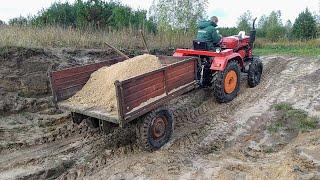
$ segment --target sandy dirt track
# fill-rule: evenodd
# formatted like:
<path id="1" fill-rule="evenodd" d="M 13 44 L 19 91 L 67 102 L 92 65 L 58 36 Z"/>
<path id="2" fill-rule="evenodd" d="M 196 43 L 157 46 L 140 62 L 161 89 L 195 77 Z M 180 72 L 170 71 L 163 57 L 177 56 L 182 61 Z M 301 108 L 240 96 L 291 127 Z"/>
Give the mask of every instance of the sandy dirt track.
<path id="1" fill-rule="evenodd" d="M 97 130 L 88 128 L 85 123 L 78 126 L 72 124 L 69 113 L 57 110 L 50 104 L 50 99 L 45 92 L 40 95 L 21 95 L 20 91 L 26 92 L 22 85 L 19 91 L 10 90 L 3 84 L 11 82 L 5 71 L 0 74 L 7 80 L 0 82 L 1 102 L 4 106 L 0 120 L 0 179 L 258 179 L 320 179 L 320 129 L 308 132 L 291 134 L 282 133 L 280 138 L 270 133 L 267 129 L 268 124 L 276 121 L 279 115 L 271 106 L 280 102 L 290 103 L 296 108 L 306 110 L 312 117 L 320 117 L 320 60 L 315 59 L 275 56 L 262 57 L 264 65 L 264 72 L 262 82 L 258 87 L 250 89 L 247 85 L 246 74 L 242 76 L 241 90 L 237 98 L 232 102 L 225 104 L 220 104 L 215 101 L 209 89 L 196 90 L 180 97 L 171 102 L 169 106 L 174 112 L 176 126 L 174 134 L 170 142 L 160 150 L 155 152 L 145 152 L 140 150 L 135 143 L 135 134 L 133 128 L 119 129 L 108 135 L 103 134 Z M 63 60 L 62 56 L 52 55 L 58 64 Z M 38 59 L 43 55 L 38 54 L 27 59 Z M 100 59 L 91 55 L 88 59 Z"/>

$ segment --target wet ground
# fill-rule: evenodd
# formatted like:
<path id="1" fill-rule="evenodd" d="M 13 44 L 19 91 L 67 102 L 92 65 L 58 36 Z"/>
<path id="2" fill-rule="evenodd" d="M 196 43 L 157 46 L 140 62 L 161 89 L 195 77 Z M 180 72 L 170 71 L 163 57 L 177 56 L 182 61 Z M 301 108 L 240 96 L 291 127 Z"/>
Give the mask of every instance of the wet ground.
<path id="1" fill-rule="evenodd" d="M 48 51 L 34 53 L 29 56 L 21 55 L 20 60 L 17 54 L 10 56 L 2 57 L 0 99 L 0 179 L 158 179 L 320 179 L 320 137 L 319 122 L 314 130 L 300 131 L 301 130 L 272 132 L 267 128 L 283 116 L 271 106 L 281 103 L 291 104 L 294 108 L 303 110 L 316 119 L 320 117 L 320 61 L 315 59 L 275 56 L 262 57 L 264 65 L 264 72 L 261 84 L 255 88 L 248 88 L 245 74 L 242 78 L 241 90 L 237 98 L 228 104 L 220 104 L 216 102 L 209 89 L 196 90 L 180 97 L 171 102 L 169 106 L 173 110 L 176 121 L 176 126 L 174 134 L 170 142 L 157 152 L 143 152 L 135 143 L 135 134 L 133 128 L 117 129 L 107 136 L 95 129 L 88 128 L 86 124 L 73 125 L 68 112 L 62 112 L 54 108 L 48 95 L 49 90 L 44 75 L 49 66 L 54 62 L 54 68 L 61 68 L 94 61 L 98 61 L 107 55 L 103 52 L 95 54 L 95 50 L 75 51 L 66 50 L 54 51 Z M 33 75 L 34 84 L 40 83 L 39 88 L 43 91 L 34 91 L 33 84 L 20 80 Z M 26 66 L 40 61 L 44 67 L 37 70 Z M 17 62 L 26 64 L 18 67 Z M 41 62 L 48 62 L 47 67 Z"/>

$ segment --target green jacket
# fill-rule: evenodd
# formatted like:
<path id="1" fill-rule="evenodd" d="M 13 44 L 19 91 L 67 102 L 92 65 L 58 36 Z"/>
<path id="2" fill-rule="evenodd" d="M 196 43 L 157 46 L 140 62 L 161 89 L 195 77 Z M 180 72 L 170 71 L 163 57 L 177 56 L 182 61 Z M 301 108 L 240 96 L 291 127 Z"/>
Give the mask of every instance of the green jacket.
<path id="1" fill-rule="evenodd" d="M 198 30 L 199 28 L 197 35 L 197 40 L 202 41 L 210 41 L 214 43 L 212 44 L 216 44 L 220 42 L 221 38 L 221 37 L 218 33 L 217 28 L 216 30 L 217 24 L 211 21 L 201 21 L 198 25 Z"/>

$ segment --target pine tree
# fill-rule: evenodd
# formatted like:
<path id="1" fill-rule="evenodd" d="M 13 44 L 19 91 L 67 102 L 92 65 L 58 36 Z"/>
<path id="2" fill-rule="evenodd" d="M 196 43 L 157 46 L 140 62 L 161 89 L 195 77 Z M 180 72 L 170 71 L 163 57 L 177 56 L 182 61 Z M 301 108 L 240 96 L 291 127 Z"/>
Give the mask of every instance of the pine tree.
<path id="1" fill-rule="evenodd" d="M 299 39 L 308 40 L 314 38 L 316 38 L 317 30 L 317 26 L 315 17 L 313 16 L 307 8 L 306 10 L 301 13 L 300 13 L 293 26 L 292 33 L 293 34 L 295 38 Z"/>
<path id="2" fill-rule="evenodd" d="M 206 17 L 206 8 L 208 4 L 208 0 L 154 0 L 150 9 L 150 16 L 154 19 L 160 30 L 167 30 L 175 28 L 182 29 L 186 31 L 189 29 L 195 29 L 198 21 Z"/>
<path id="3" fill-rule="evenodd" d="M 293 24 L 291 24 L 293 23 L 289 20 L 288 19 L 285 25 L 286 33 L 286 37 L 289 39 L 291 39 L 292 29 Z"/>
<path id="4" fill-rule="evenodd" d="M 281 18 L 281 11 L 272 11 L 269 16 L 268 19 L 266 27 L 266 37 L 271 40 L 274 41 L 276 41 L 280 39 L 285 37 L 286 30 L 283 26 Z"/>
<path id="5" fill-rule="evenodd" d="M 238 24 L 237 26 L 240 31 L 245 31 L 246 33 L 250 32 L 252 20 L 252 13 L 249 11 L 247 11 L 238 18 Z"/>

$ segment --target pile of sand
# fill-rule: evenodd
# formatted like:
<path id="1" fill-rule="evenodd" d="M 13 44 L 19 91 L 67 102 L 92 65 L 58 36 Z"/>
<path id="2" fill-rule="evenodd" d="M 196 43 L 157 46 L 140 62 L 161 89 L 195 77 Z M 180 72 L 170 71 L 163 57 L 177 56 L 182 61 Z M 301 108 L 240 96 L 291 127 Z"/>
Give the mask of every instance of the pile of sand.
<path id="1" fill-rule="evenodd" d="M 141 74 L 155 70 L 161 67 L 160 60 L 155 56 L 146 54 L 139 56 L 133 58 L 113 65 L 109 67 L 104 67 L 98 70 L 92 74 L 89 80 L 83 88 L 76 94 L 68 100 L 71 104 L 81 105 L 89 107 L 94 107 L 105 108 L 109 112 L 113 111 L 117 111 L 117 105 L 115 88 L 114 83 L 117 80 L 121 81 Z"/>

